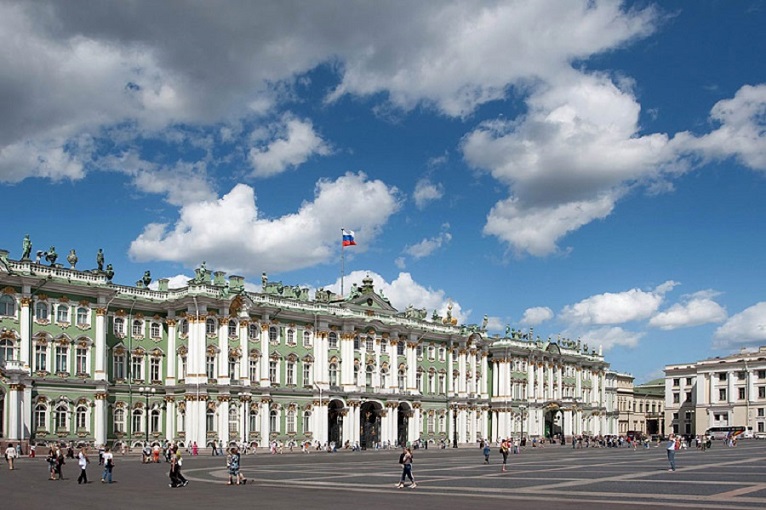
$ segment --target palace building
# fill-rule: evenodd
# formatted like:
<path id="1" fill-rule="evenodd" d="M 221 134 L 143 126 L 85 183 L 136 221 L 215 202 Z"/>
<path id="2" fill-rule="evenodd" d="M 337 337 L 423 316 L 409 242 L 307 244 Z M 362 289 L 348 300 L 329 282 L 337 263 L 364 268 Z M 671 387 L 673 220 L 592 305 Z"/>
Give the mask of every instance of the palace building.
<path id="1" fill-rule="evenodd" d="M 263 275 L 259 292 L 246 291 L 244 278 L 198 268 L 186 287 L 170 289 L 167 280 L 159 280 L 157 289 L 149 288 L 149 274 L 132 286 L 113 284 L 111 267 L 83 271 L 55 263 L 55 257 L 46 264 L 28 259 L 11 260 L 6 250 L 0 252 L 0 440 L 27 443 L 56 441 L 135 445 L 166 440 L 203 447 L 214 441 L 267 444 L 271 440 L 343 445 L 357 443 L 363 448 L 421 440 L 455 446 L 508 436 L 540 437 L 618 434 L 617 383 L 600 351 L 570 340 L 542 340 L 529 332 L 507 330 L 505 337 L 487 335 L 486 325 L 461 325 L 447 311 L 446 318 L 411 307 L 397 311 L 367 277 L 346 296 L 271 282 Z"/>

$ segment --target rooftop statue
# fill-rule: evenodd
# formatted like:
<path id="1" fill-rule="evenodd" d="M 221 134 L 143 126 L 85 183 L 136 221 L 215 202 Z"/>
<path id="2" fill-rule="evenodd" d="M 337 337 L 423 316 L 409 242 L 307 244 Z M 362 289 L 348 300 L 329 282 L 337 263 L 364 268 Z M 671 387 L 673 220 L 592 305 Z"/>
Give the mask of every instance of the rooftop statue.
<path id="1" fill-rule="evenodd" d="M 71 249 L 67 257 L 67 261 L 69 262 L 71 269 L 75 269 L 78 261 L 78 258 L 76 254 L 75 249 Z"/>
<path id="2" fill-rule="evenodd" d="M 22 247 L 22 255 L 21 260 L 29 260 L 31 253 L 32 249 L 32 245 L 29 234 L 26 234 L 23 240 Z"/>
<path id="3" fill-rule="evenodd" d="M 265 289 L 268 283 L 268 277 L 266 272 L 262 272 L 261 281 L 262 279 L 262 288 Z"/>
<path id="4" fill-rule="evenodd" d="M 54 266 L 58 256 L 53 245 L 52 245 L 48 251 L 45 255 L 45 259 L 49 262 L 51 266 Z"/>
<path id="5" fill-rule="evenodd" d="M 203 260 L 199 269 L 200 278 L 204 281 L 207 277 L 207 273 L 208 273 L 206 266 L 206 261 Z"/>
<path id="6" fill-rule="evenodd" d="M 111 282 L 112 279 L 115 273 L 114 272 L 112 264 L 107 264 L 105 273 L 106 273 L 107 280 Z"/>
<path id="7" fill-rule="evenodd" d="M 142 281 L 145 287 L 148 287 L 152 280 L 150 271 L 148 269 L 144 274 L 142 278 Z"/>
<path id="8" fill-rule="evenodd" d="M 100 248 L 99 249 L 96 256 L 97 268 L 98 271 L 103 271 L 104 269 L 104 257 L 103 250 L 104 249 Z"/>

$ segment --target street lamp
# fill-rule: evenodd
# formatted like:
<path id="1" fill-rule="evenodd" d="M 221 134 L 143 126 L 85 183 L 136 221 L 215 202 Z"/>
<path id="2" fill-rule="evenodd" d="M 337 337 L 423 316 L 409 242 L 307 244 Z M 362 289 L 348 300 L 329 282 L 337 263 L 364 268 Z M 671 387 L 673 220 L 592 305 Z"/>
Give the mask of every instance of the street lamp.
<path id="1" fill-rule="evenodd" d="M 458 406 L 455 402 L 455 404 L 453 404 L 453 448 L 458 448 L 458 443 L 457 420 L 457 416 Z"/>
<path id="2" fill-rule="evenodd" d="M 138 392 L 145 396 L 145 401 L 146 427 L 145 434 L 145 443 L 148 443 L 149 437 L 149 396 L 156 394 L 156 389 L 152 387 L 139 387 Z"/>

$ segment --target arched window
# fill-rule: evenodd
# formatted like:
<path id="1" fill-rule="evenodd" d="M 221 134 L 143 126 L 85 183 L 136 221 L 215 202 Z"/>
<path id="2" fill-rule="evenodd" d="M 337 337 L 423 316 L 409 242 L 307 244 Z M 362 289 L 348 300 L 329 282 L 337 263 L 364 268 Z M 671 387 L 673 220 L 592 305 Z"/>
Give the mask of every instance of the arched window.
<path id="1" fill-rule="evenodd" d="M 132 323 L 132 334 L 133 336 L 138 337 L 143 336 L 143 321 L 139 319 L 135 319 Z"/>
<path id="2" fill-rule="evenodd" d="M 269 425 L 270 433 L 277 433 L 279 432 L 278 425 L 278 411 L 276 410 L 271 410 L 269 416 Z"/>
<path id="3" fill-rule="evenodd" d="M 236 405 L 232 405 L 229 407 L 228 426 L 230 436 L 237 436 L 239 428 L 239 407 Z"/>
<path id="4" fill-rule="evenodd" d="M 278 331 L 276 327 L 272 326 L 270 327 L 269 328 L 269 341 L 273 344 L 279 343 L 278 342 Z"/>
<path id="5" fill-rule="evenodd" d="M 308 331 L 304 331 L 303 334 L 303 344 L 306 348 L 307 347 L 311 346 L 311 333 Z"/>
<path id="6" fill-rule="evenodd" d="M 335 332 L 330 332 L 328 336 L 328 347 L 332 349 L 337 349 L 338 345 L 337 337 L 337 333 Z"/>
<path id="7" fill-rule="evenodd" d="M 121 408 L 117 408 L 114 412 L 114 433 L 125 433 L 125 410 Z"/>
<path id="8" fill-rule="evenodd" d="M 288 329 L 287 334 L 287 341 L 288 345 L 295 345 L 295 331 L 292 329 Z"/>
<path id="9" fill-rule="evenodd" d="M 374 350 L 374 340 L 371 336 L 367 336 L 365 342 L 365 347 L 366 351 L 371 352 Z"/>
<path id="10" fill-rule="evenodd" d="M 68 420 L 69 412 L 68 405 L 63 402 L 55 407 L 54 414 L 55 428 L 57 431 L 64 430 L 68 430 Z"/>
<path id="11" fill-rule="evenodd" d="M 384 368 L 382 368 L 380 374 L 380 387 L 382 388 L 386 388 L 387 386 L 387 382 L 388 370 Z"/>
<path id="12" fill-rule="evenodd" d="M 400 391 L 404 391 L 406 386 L 406 373 L 404 369 L 402 369 L 398 371 L 398 388 Z"/>
<path id="13" fill-rule="evenodd" d="M 295 421 L 296 415 L 296 411 L 292 409 L 287 411 L 286 420 L 286 428 L 288 434 L 294 434 L 296 431 L 295 427 L 296 425 Z"/>
<path id="14" fill-rule="evenodd" d="M 215 432 L 217 431 L 215 416 L 215 411 L 212 409 L 207 409 L 206 416 L 206 426 L 208 432 Z"/>
<path id="15" fill-rule="evenodd" d="M 77 430 L 88 430 L 87 423 L 87 407 L 83 405 L 79 405 L 76 409 L 75 414 L 75 425 Z"/>
<path id="16" fill-rule="evenodd" d="M 228 323 L 228 336 L 232 338 L 236 338 L 238 335 L 238 326 L 236 321 L 234 320 L 229 320 Z"/>
<path id="17" fill-rule="evenodd" d="M 337 364 L 333 363 L 329 365 L 328 374 L 329 372 L 329 380 L 330 386 L 337 386 Z"/>
<path id="18" fill-rule="evenodd" d="M 35 306 L 35 317 L 37 321 L 49 321 L 49 313 L 48 304 L 43 302 L 37 302 Z"/>
<path id="19" fill-rule="evenodd" d="M 2 295 L 0 298 L 0 316 L 4 316 L 11 317 L 15 316 L 15 300 L 12 296 L 8 295 Z"/>
<path id="20" fill-rule="evenodd" d="M 159 409 L 152 409 L 150 412 L 150 428 L 152 433 L 160 432 L 161 427 L 160 426 L 160 422 L 161 414 Z"/>
<path id="21" fill-rule="evenodd" d="M 304 434 L 310 431 L 311 429 L 310 425 L 311 415 L 311 411 L 307 410 L 303 412 L 302 431 Z"/>
<path id="22" fill-rule="evenodd" d="M 15 356 L 15 346 L 14 341 L 8 339 L 0 340 L 0 359 L 8 361 L 16 359 Z"/>
<path id="23" fill-rule="evenodd" d="M 156 339 L 162 338 L 161 337 L 161 327 L 160 323 L 156 322 L 152 322 L 150 328 L 150 334 L 151 338 Z"/>
<path id="24" fill-rule="evenodd" d="M 138 409 L 134 409 L 132 413 L 131 422 L 131 430 L 134 432 L 139 432 L 143 431 L 145 421 L 142 416 L 144 416 L 142 410 Z"/>
<path id="25" fill-rule="evenodd" d="M 62 323 L 69 323 L 69 306 L 64 304 L 59 304 L 57 307 L 57 311 L 56 318 L 57 322 Z"/>
<path id="26" fill-rule="evenodd" d="M 360 350 L 360 340 L 358 335 L 355 335 L 353 339 L 353 346 L 354 350 Z"/>
<path id="27" fill-rule="evenodd" d="M 75 373 L 79 375 L 82 374 L 89 374 L 88 365 L 88 348 L 83 346 L 78 345 L 75 351 Z"/>
<path id="28" fill-rule="evenodd" d="M 354 365 L 354 370 L 353 368 L 354 376 L 354 384 L 357 385 L 359 384 L 359 374 L 360 368 L 358 365 Z"/>
<path id="29" fill-rule="evenodd" d="M 47 430 L 47 405 L 40 403 L 35 406 L 34 417 L 34 426 L 36 430 Z"/>
<path id="30" fill-rule="evenodd" d="M 248 327 L 248 333 L 249 339 L 254 340 L 258 339 L 259 335 L 259 331 L 260 329 L 258 325 L 259 324 L 249 324 Z"/>
<path id="31" fill-rule="evenodd" d="M 76 318 L 78 326 L 87 326 L 89 323 L 88 319 L 89 315 L 89 310 L 84 307 L 77 307 L 77 314 Z"/>
<path id="32" fill-rule="evenodd" d="M 113 326 L 114 332 L 117 335 L 124 335 L 125 333 L 125 321 L 124 319 L 120 317 L 116 317 L 113 322 Z"/>
<path id="33" fill-rule="evenodd" d="M 249 415 L 249 431 L 252 433 L 259 431 L 260 423 L 259 416 L 257 410 L 251 408 Z"/>
<path id="34" fill-rule="evenodd" d="M 373 380 L 374 367 L 372 365 L 368 365 L 366 368 L 366 386 L 370 388 L 373 384 L 372 380 Z"/>
<path id="35" fill-rule="evenodd" d="M 181 335 L 188 335 L 189 331 L 189 323 L 188 321 L 184 319 L 185 320 L 181 320 L 179 329 Z"/>
<path id="36" fill-rule="evenodd" d="M 206 334 L 209 335 L 215 335 L 216 333 L 216 323 L 215 319 L 211 318 L 207 318 L 205 322 L 206 328 Z"/>

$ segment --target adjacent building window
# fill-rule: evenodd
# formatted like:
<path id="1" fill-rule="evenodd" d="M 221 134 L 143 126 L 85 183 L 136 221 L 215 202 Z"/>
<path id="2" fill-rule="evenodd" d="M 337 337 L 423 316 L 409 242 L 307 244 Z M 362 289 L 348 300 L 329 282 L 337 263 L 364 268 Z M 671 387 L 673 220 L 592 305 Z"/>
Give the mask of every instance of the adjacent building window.
<path id="1" fill-rule="evenodd" d="M 313 384 L 312 378 L 311 375 L 311 371 L 312 365 L 309 363 L 304 363 L 303 366 L 303 385 L 305 386 L 309 386 Z"/>
<path id="2" fill-rule="evenodd" d="M 718 377 L 719 381 L 726 381 L 727 379 L 727 373 L 725 372 L 720 372 L 719 374 L 718 372 Z"/>
<path id="3" fill-rule="evenodd" d="M 135 355 L 137 356 L 132 356 L 131 365 L 131 375 L 134 380 L 144 380 L 143 373 L 143 357 Z"/>
<path id="4" fill-rule="evenodd" d="M 34 417 L 34 426 L 36 430 L 47 430 L 47 407 L 43 404 L 38 404 L 35 406 Z"/>
<path id="5" fill-rule="evenodd" d="M 745 400 L 746 398 L 746 393 L 745 388 L 738 388 L 738 399 L 741 400 Z"/>
<path id="6" fill-rule="evenodd" d="M 727 397 L 726 396 L 726 389 L 721 388 L 720 390 L 719 388 L 719 401 L 725 401 Z"/>
<path id="7" fill-rule="evenodd" d="M 766 386 L 759 386 L 758 389 L 758 397 L 759 399 L 763 399 L 766 398 Z"/>
<path id="8" fill-rule="evenodd" d="M 206 357 L 206 377 L 209 379 L 215 379 L 216 377 L 215 364 L 216 366 L 216 358 L 215 354 L 208 353 Z"/>
<path id="9" fill-rule="evenodd" d="M 255 383 L 259 382 L 259 369 L 258 371 L 259 363 L 259 359 L 252 357 L 249 360 L 249 379 L 251 383 Z"/>
<path id="10" fill-rule="evenodd" d="M 288 361 L 286 364 L 286 385 L 295 385 L 295 363 Z"/>
<path id="11" fill-rule="evenodd" d="M 337 338 L 337 333 L 333 332 L 330 332 L 328 336 L 328 347 L 332 349 L 337 349 L 338 345 Z"/>
<path id="12" fill-rule="evenodd" d="M 277 361 L 273 360 L 269 360 L 269 380 L 271 384 L 278 384 L 278 372 L 277 374 L 278 366 Z"/>
<path id="13" fill-rule="evenodd" d="M 680 403 L 680 395 L 678 392 L 674 392 L 673 395 L 673 403 L 676 404 Z"/>

